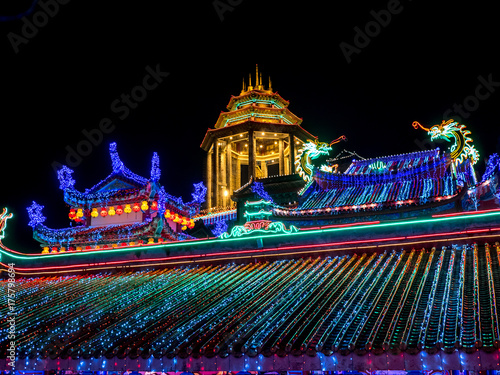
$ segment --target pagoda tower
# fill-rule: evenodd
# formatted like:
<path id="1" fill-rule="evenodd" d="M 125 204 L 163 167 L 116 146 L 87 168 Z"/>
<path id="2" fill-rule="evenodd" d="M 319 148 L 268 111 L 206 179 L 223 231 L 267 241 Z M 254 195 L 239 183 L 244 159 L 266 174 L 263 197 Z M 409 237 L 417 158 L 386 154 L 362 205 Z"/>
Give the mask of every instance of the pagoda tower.
<path id="1" fill-rule="evenodd" d="M 238 96 L 232 96 L 227 106 L 228 112 L 221 112 L 213 128 L 208 129 L 201 145 L 202 149 L 207 152 L 206 171 L 207 201 L 207 208 L 228 207 L 232 204 L 231 197 L 234 192 L 251 180 L 291 174 L 295 173 L 294 160 L 298 150 L 304 142 L 315 137 L 301 127 L 302 119 L 293 114 L 288 108 L 289 102 L 285 100 L 276 92 L 272 89 L 270 76 L 268 87 L 264 88 L 261 75 L 256 64 L 255 80 L 250 73 L 247 85 L 243 78 L 242 90 Z"/>

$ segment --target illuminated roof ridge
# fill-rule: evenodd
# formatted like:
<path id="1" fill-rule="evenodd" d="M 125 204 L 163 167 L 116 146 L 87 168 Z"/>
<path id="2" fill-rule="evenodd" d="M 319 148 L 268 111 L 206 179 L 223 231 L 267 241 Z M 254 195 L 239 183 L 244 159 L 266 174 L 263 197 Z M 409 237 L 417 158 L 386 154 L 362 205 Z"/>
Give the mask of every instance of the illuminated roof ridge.
<path id="1" fill-rule="evenodd" d="M 391 155 L 386 155 L 378 157 L 369 158 L 365 158 L 361 160 L 353 160 L 353 163 L 370 163 L 379 160 L 386 160 L 396 158 L 400 158 L 402 159 L 407 158 L 411 158 L 417 156 L 421 157 L 424 156 L 432 156 L 436 157 L 440 155 L 439 154 L 440 148 L 430 150 L 416 151 L 408 153 L 397 154 Z"/>
<path id="2" fill-rule="evenodd" d="M 448 156 L 443 153 L 440 158 L 440 148 L 435 148 L 437 149 L 418 151 L 409 153 L 390 155 L 359 160 L 353 159 L 350 165 L 344 173 L 346 174 L 350 174 L 355 172 L 358 173 L 360 172 L 360 168 L 366 167 L 378 162 L 386 163 L 387 162 L 399 161 L 401 162 L 405 160 L 410 162 L 404 164 L 407 168 L 411 165 L 421 164 L 422 161 L 426 161 L 445 158 Z M 416 162 L 420 161 L 420 163 Z"/>
<path id="3" fill-rule="evenodd" d="M 120 158 L 117 149 L 116 141 L 110 144 L 109 151 L 113 170 L 111 174 L 106 178 L 91 188 L 85 190 L 85 193 L 90 193 L 94 192 L 102 187 L 108 183 L 111 179 L 115 178 L 120 175 L 124 177 L 128 180 L 130 180 L 140 185 L 145 185 L 148 183 L 148 179 L 145 178 L 134 173 L 124 165 Z"/>

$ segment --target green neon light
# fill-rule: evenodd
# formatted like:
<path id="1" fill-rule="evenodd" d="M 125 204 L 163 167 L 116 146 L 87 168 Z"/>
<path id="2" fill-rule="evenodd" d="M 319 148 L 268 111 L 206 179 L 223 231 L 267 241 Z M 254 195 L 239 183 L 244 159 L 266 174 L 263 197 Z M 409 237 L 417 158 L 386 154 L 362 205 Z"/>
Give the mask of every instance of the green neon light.
<path id="1" fill-rule="evenodd" d="M 371 169 L 378 170 L 378 171 L 383 170 L 387 168 L 387 165 L 383 162 L 379 160 L 369 165 L 370 170 Z"/>
<path id="2" fill-rule="evenodd" d="M 258 201 L 246 201 L 244 205 L 245 207 L 252 206 L 269 205 L 273 203 L 271 201 L 267 201 L 263 199 L 262 199 Z"/>
<path id="3" fill-rule="evenodd" d="M 276 105 L 274 106 L 280 109 L 285 108 L 275 100 L 274 99 L 264 100 L 251 99 L 251 100 L 242 101 L 237 104 L 236 107 L 237 109 L 241 107 L 242 106 L 252 103 L 272 104 Z"/>
<path id="4" fill-rule="evenodd" d="M 245 211 L 244 216 L 244 217 L 261 216 L 271 216 L 272 214 L 272 212 L 270 211 L 266 211 L 261 209 L 260 211 L 256 212 L 251 212 Z"/>
<path id="5" fill-rule="evenodd" d="M 495 211 L 482 214 L 477 214 L 437 218 L 403 221 L 390 222 L 386 223 L 370 224 L 359 226 L 342 227 L 338 228 L 330 228 L 295 232 L 291 233 L 285 233 L 267 234 L 266 238 L 295 235 L 309 235 L 313 233 L 321 233 L 360 230 L 382 228 L 387 227 L 412 225 L 426 223 L 434 223 L 459 220 L 469 220 L 475 218 L 479 218 L 500 216 L 500 211 Z M 76 256 L 99 253 L 126 252 L 141 250 L 147 250 L 150 245 L 127 248 L 77 252 L 73 253 L 68 253 L 48 254 L 35 256 L 19 255 L 15 254 L 0 248 L 0 253 L 8 256 L 12 258 L 29 260 L 42 259 L 49 259 L 55 257 Z M 220 241 L 224 243 L 243 240 L 246 240 L 250 237 L 233 238 L 223 239 L 219 238 L 204 240 L 173 242 L 167 244 L 153 245 L 153 249 L 180 247 L 195 245 L 211 244 Z M 253 236 L 249 238 L 255 238 L 260 236 Z"/>
<path id="6" fill-rule="evenodd" d="M 232 118 L 228 119 L 226 119 L 223 126 L 225 127 L 229 123 L 235 122 L 238 121 L 252 117 L 262 118 L 271 119 L 281 119 L 288 124 L 292 124 L 292 121 L 289 120 L 281 115 L 261 114 L 255 113 L 251 113 L 242 115 Z"/>

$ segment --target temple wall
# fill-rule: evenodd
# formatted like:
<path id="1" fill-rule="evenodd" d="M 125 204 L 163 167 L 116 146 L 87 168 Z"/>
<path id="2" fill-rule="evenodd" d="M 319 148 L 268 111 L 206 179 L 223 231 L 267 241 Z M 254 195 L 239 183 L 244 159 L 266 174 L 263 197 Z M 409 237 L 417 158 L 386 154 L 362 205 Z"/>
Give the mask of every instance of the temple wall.
<path id="1" fill-rule="evenodd" d="M 157 359 L 153 357 L 146 359 L 140 357 L 136 359 L 108 359 L 104 357 L 96 359 L 18 359 L 16 363 L 16 369 L 24 371 L 35 370 L 46 370 L 101 371 L 105 370 L 126 371 L 187 371 L 191 372 L 206 371 L 288 371 L 292 370 L 307 371 L 411 371 L 446 370 L 473 371 L 500 370 L 499 351 L 488 353 L 480 351 L 470 354 L 460 351 L 449 354 L 442 352 L 430 355 L 426 351 L 415 354 L 402 353 L 397 355 L 389 354 L 376 355 L 368 354 L 361 356 L 354 354 L 344 356 L 338 353 L 328 356 L 321 354 L 314 357 L 306 355 L 296 356 L 290 355 L 283 357 L 276 355 L 266 357 L 262 355 L 251 357 L 244 355 L 240 357 L 229 356 L 225 358 L 216 357 L 210 358 L 203 357 L 197 358 L 165 358 Z M 0 359 L 0 369 L 8 369 L 6 359 Z"/>

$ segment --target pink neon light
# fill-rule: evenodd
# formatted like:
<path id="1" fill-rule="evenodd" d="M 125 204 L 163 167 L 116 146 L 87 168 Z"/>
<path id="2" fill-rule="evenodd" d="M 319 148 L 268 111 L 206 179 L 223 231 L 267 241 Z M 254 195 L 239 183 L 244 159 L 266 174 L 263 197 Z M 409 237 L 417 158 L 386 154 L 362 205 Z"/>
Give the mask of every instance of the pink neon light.
<path id="1" fill-rule="evenodd" d="M 407 236 L 406 239 L 413 239 L 430 237 L 439 236 L 443 236 L 457 234 L 464 234 L 465 232 L 466 231 L 462 231 L 458 232 L 446 232 L 434 234 L 421 235 Z"/>
<path id="2" fill-rule="evenodd" d="M 378 224 L 381 222 L 379 221 L 371 221 L 367 222 L 361 222 L 345 224 L 331 225 L 324 226 L 320 227 L 321 229 L 336 228 L 348 227 L 360 225 L 365 225 Z"/>
<path id="3" fill-rule="evenodd" d="M 131 260 L 113 261 L 105 262 L 91 263 L 75 265 L 59 266 L 60 267 L 55 266 L 51 266 L 34 268 L 27 268 L 15 267 L 16 270 L 22 270 L 26 271 L 31 270 L 49 270 L 54 268 L 59 269 L 66 269 L 82 267 L 84 268 L 88 267 L 109 265 L 125 263 L 124 264 L 132 263 L 147 262 L 152 261 L 173 260 L 187 258 L 187 259 L 203 257 L 207 255 L 201 254 L 196 255 L 173 256 L 168 258 L 151 258 L 139 260 Z"/>
<path id="4" fill-rule="evenodd" d="M 264 253 L 277 251 L 281 252 L 285 250 L 308 249 L 326 247 L 335 247 L 345 245 L 353 245 L 357 244 L 396 241 L 423 238 L 439 237 L 449 235 L 460 235 L 472 233 L 479 233 L 499 231 L 500 227 L 496 228 L 481 229 L 461 231 L 409 236 L 391 237 L 375 239 L 335 242 L 320 244 L 301 245 L 278 247 L 263 249 L 253 249 L 237 251 L 232 251 L 207 254 L 200 254 L 172 256 L 167 258 L 157 258 L 104 262 L 73 265 L 61 266 L 54 266 L 27 268 L 15 267 L 15 270 L 26 271 L 58 270 L 76 268 L 86 268 L 99 267 L 109 265 L 137 263 L 163 261 L 168 262 L 173 260 L 201 258 L 206 259 L 219 256 L 230 256 L 243 254 Z M 7 268 L 5 264 L 0 262 L 1 265 Z"/>

